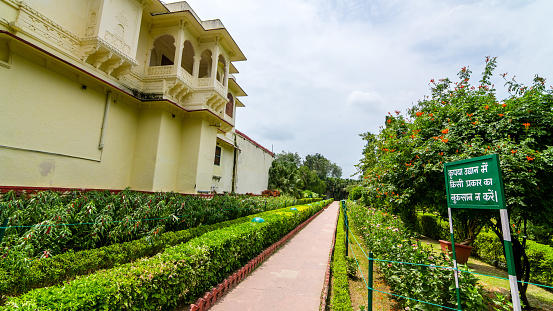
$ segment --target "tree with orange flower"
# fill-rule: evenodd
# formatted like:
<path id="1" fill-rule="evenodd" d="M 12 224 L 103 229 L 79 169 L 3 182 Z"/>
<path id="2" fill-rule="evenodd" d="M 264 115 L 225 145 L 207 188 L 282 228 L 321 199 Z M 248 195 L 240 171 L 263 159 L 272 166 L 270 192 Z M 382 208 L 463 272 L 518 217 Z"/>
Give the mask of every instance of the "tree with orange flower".
<path id="1" fill-rule="evenodd" d="M 531 87 L 527 87 L 514 80 L 505 80 L 509 97 L 501 101 L 497 99 L 495 86 L 490 82 L 497 59 L 488 57 L 484 71 L 477 87 L 471 87 L 471 70 L 465 67 L 458 73 L 459 81 L 454 82 L 449 79 L 430 80 L 430 87 L 432 95 L 414 105 L 405 116 L 389 114 L 379 134 L 364 134 L 366 141 L 365 152 L 369 152 L 357 167 L 363 168 L 365 192 L 362 199 L 365 204 L 388 209 L 400 214 L 404 222 L 414 224 L 416 209 L 422 206 L 446 215 L 447 207 L 443 168 L 444 163 L 491 154 L 499 154 L 509 214 L 512 221 L 524 233 L 512 237 L 518 280 L 529 282 L 531 269 L 521 236 L 532 236 L 531 228 L 544 228 L 553 231 L 553 135 L 553 91 L 546 89 L 544 78 L 536 76 Z M 493 211 L 466 211 L 460 210 L 455 212 L 455 226 L 457 232 L 469 245 L 485 225 L 502 239 L 499 214 Z M 519 284 L 519 291 L 524 304 L 528 306 L 526 295 L 527 285 Z"/>

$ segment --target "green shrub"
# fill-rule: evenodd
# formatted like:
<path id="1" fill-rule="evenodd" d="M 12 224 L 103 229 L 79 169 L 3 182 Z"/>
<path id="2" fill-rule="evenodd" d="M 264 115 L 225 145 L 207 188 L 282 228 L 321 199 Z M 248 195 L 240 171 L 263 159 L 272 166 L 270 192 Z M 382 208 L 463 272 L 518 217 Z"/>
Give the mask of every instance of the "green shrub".
<path id="1" fill-rule="evenodd" d="M 526 242 L 528 260 L 530 263 L 530 282 L 553 286 L 553 273 L 552 269 L 553 265 L 553 247 L 528 240 Z M 487 262 L 503 268 L 506 268 L 506 262 L 503 251 L 504 246 L 499 240 L 495 233 L 487 231 L 482 231 L 478 236 L 474 243 L 473 254 Z"/>
<path id="2" fill-rule="evenodd" d="M 348 279 L 348 265 L 346 257 L 344 222 L 343 213 L 340 211 L 338 221 L 332 264 L 331 268 L 333 281 L 332 284 L 331 309 L 337 311 L 341 311 L 345 310 L 348 311 L 352 310 Z"/>
<path id="3" fill-rule="evenodd" d="M 377 261 L 380 271 L 385 277 L 387 283 L 395 294 L 411 298 L 407 299 L 399 298 L 400 303 L 407 309 L 414 310 L 442 310 L 442 308 L 434 305 L 420 303 L 412 299 L 452 308 L 456 308 L 456 298 L 453 274 L 451 270 L 433 267 L 452 267 L 450 259 L 442 253 L 435 255 L 431 249 L 423 247 L 420 241 L 415 241 L 409 231 L 405 229 L 405 225 L 398 217 L 373 208 L 368 208 L 348 201 L 348 211 L 350 215 L 350 222 L 365 238 L 366 248 L 375 254 L 375 258 L 388 261 Z M 473 274 L 461 273 L 459 279 L 463 310 L 486 310 L 481 287 L 477 285 L 477 279 Z M 421 266 L 402 264 L 402 262 L 420 264 Z"/>
<path id="4" fill-rule="evenodd" d="M 292 211 L 288 208 L 263 213 L 264 223 L 246 222 L 206 233 L 187 242 L 171 247 L 151 258 L 143 259 L 78 278 L 61 286 L 55 286 L 33 290 L 21 296 L 7 300 L 5 310 L 26 310 L 45 309 L 68 310 L 137 310 L 172 309 L 179 302 L 191 302 L 258 254 L 266 247 L 275 242 L 328 203 L 326 201 L 310 205 L 297 206 L 297 211 Z"/>
<path id="5" fill-rule="evenodd" d="M 361 186 L 358 186 L 350 190 L 348 197 L 351 200 L 357 200 L 361 198 L 364 190 L 365 188 Z"/>
<path id="6" fill-rule="evenodd" d="M 207 232 L 230 226 L 231 225 L 249 221 L 252 217 L 241 217 L 241 218 L 212 225 L 208 225 L 180 231 L 163 233 L 160 237 L 150 242 L 144 238 L 139 240 L 115 244 L 95 249 L 76 252 L 71 251 L 52 257 L 32 261 L 26 269 L 8 270 L 0 269 L 0 274 L 2 281 L 0 285 L 0 295 L 16 295 L 26 292 L 30 289 L 49 286 L 73 279 L 77 276 L 91 273 L 101 269 L 109 269 L 115 266 L 134 261 L 144 257 L 149 257 L 161 252 L 166 248 L 188 241 Z"/>
<path id="7" fill-rule="evenodd" d="M 418 232 L 423 235 L 436 240 L 445 239 L 449 240 L 450 233 L 449 230 L 448 223 L 440 219 L 440 217 L 436 215 L 428 213 L 423 214 L 419 213 L 417 216 L 417 222 L 416 227 Z"/>

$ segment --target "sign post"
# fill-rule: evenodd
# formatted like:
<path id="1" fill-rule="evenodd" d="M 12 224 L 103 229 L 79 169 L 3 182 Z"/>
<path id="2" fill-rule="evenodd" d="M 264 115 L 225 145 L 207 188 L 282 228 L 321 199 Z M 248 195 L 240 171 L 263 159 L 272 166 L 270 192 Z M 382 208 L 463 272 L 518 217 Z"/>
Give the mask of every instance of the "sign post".
<path id="1" fill-rule="evenodd" d="M 520 311 L 521 309 L 511 239 L 508 214 L 505 202 L 504 187 L 500 168 L 499 155 L 493 154 L 444 164 L 444 172 L 445 176 L 449 219 L 455 276 L 455 280 L 457 288 L 458 305 L 458 309 L 461 310 L 460 303 L 460 297 L 458 281 L 458 273 L 455 252 L 451 210 L 453 208 L 484 209 L 497 209 L 500 213 L 506 257 L 508 269 L 513 306 L 514 311 Z"/>

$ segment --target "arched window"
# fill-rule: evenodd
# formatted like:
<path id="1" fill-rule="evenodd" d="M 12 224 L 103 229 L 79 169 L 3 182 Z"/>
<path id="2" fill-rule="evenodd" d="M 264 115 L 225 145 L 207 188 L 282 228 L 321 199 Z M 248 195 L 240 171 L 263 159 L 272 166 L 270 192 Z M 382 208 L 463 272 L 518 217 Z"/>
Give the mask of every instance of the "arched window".
<path id="1" fill-rule="evenodd" d="M 204 50 L 201 55 L 201 57 L 199 69 L 199 73 L 198 78 L 204 78 L 209 77 L 211 76 L 212 56 L 212 52 L 209 50 Z"/>
<path id="2" fill-rule="evenodd" d="M 153 48 L 151 52 L 150 61 L 149 66 L 160 66 L 173 65 L 174 61 L 176 48 L 174 42 L 175 44 L 175 39 L 170 35 L 163 35 L 155 39 Z"/>
<path id="3" fill-rule="evenodd" d="M 217 77 L 216 77 L 219 82 L 223 83 L 223 81 L 226 69 L 226 63 L 225 58 L 221 55 L 220 54 L 218 58 L 217 71 Z"/>
<path id="4" fill-rule="evenodd" d="M 182 56 L 181 67 L 184 69 L 191 75 L 193 74 L 194 57 L 195 53 L 194 54 L 194 49 L 191 42 L 187 40 L 186 40 L 183 47 Z"/>
<path id="5" fill-rule="evenodd" d="M 228 116 L 233 117 L 234 104 L 234 100 L 232 94 L 228 93 L 227 97 L 229 101 L 227 102 L 225 111 Z"/>

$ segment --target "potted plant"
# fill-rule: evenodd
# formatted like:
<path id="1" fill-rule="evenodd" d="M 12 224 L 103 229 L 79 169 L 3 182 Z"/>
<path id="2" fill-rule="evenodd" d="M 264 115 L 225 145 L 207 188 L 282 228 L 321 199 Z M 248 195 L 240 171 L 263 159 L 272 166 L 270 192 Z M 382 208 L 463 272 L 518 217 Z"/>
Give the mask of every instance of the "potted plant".
<path id="1" fill-rule="evenodd" d="M 463 264 L 467 263 L 469 257 L 472 249 L 473 248 L 472 246 L 455 243 L 456 259 L 458 264 Z M 446 252 L 451 258 L 452 250 L 452 246 L 451 242 L 443 240 L 439 240 L 442 252 Z"/>

